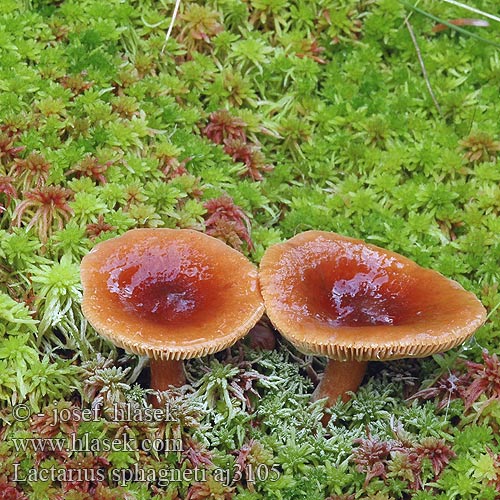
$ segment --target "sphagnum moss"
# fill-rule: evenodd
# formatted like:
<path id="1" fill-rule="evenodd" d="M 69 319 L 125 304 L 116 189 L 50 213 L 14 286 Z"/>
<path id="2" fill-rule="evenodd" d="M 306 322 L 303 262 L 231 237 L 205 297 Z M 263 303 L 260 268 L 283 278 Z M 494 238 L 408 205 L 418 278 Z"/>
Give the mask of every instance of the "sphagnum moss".
<path id="1" fill-rule="evenodd" d="M 482 39 L 449 29 L 434 33 L 435 23 L 472 15 L 452 2 L 422 2 L 413 10 L 398 0 L 248 1 L 182 1 L 169 40 L 165 40 L 175 2 L 82 0 L 20 2 L 5 0 L 0 3 L 0 369 L 0 492 L 14 498 L 95 498 L 242 499 L 433 498 L 494 499 L 500 489 L 499 394 L 496 388 L 500 297 L 498 202 L 499 161 L 498 96 L 500 69 L 498 50 L 483 39 L 498 40 L 498 24 L 489 17 L 490 27 L 463 27 Z M 152 422 L 111 422 L 101 407 L 96 421 L 74 423 L 78 436 L 97 440 L 93 453 L 25 450 L 14 440 L 42 436 L 34 422 L 14 421 L 12 405 L 26 403 L 36 412 L 75 406 L 121 402 L 145 408 L 147 380 L 143 360 L 134 361 L 100 342 L 79 311 L 78 262 L 96 243 L 138 226 L 202 229 L 243 251 L 257 263 L 267 247 L 309 229 L 339 232 L 399 252 L 427 267 L 437 269 L 478 295 L 492 315 L 467 347 L 415 365 L 371 367 L 372 377 L 349 403 L 333 405 L 328 428 L 319 425 L 325 408 L 308 400 L 313 388 L 308 375 L 322 371 L 323 366 L 282 344 L 269 353 L 236 348 L 228 355 L 187 364 L 189 380 L 200 380 L 198 388 L 163 396 L 179 410 L 194 409 L 179 429 Z M 105 449 L 105 441 L 125 434 L 141 441 L 174 432 L 184 440 L 181 454 Z M 48 481 L 15 482 L 36 466 L 45 470 L 104 471 L 105 478 L 48 477 Z M 208 468 L 207 481 L 185 479 L 168 483 L 158 479 L 167 468 Z M 404 19 L 412 11 L 410 21 L 427 73 L 427 83 Z M 133 482 L 132 464 L 151 472 L 152 483 Z M 476 0 L 474 8 L 495 13 L 494 0 Z M 220 471 L 228 471 L 226 485 L 215 479 Z M 432 88 L 440 113 L 427 90 Z M 63 427 L 55 437 L 69 437 Z"/>

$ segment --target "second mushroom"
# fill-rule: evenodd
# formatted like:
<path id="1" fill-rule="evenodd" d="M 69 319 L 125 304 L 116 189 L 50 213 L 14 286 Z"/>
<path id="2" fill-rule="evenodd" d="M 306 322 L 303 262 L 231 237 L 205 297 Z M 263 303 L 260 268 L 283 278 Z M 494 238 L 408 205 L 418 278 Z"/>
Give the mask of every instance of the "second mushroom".
<path id="1" fill-rule="evenodd" d="M 422 268 L 412 261 L 398 254 L 358 240 L 323 231 L 308 231 L 280 244 L 270 247 L 263 256 L 260 268 L 260 282 L 267 313 L 274 326 L 293 344 L 304 353 L 325 356 L 329 359 L 324 375 L 313 396 L 314 399 L 327 398 L 330 406 L 340 397 L 345 401 L 349 398 L 349 392 L 356 391 L 364 376 L 368 361 L 428 356 L 451 349 L 466 340 L 486 319 L 485 309 L 473 294 L 464 290 L 458 283 L 446 278 L 438 272 Z"/>

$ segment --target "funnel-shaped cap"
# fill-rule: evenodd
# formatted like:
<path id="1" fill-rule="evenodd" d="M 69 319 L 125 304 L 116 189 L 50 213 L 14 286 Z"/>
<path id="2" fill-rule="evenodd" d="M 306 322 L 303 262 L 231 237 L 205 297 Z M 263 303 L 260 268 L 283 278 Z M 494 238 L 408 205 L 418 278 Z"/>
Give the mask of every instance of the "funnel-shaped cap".
<path id="1" fill-rule="evenodd" d="M 202 233 L 190 230 L 162 229 L 134 229 L 120 236 L 98 244 L 81 262 L 81 275 L 84 293 L 82 308 L 85 316 L 100 334 L 115 344 L 129 351 L 158 359 L 183 359 L 211 354 L 227 347 L 246 334 L 262 316 L 264 308 L 259 289 L 257 269 L 245 256 L 218 240 Z"/>
<path id="2" fill-rule="evenodd" d="M 280 332 L 302 351 L 339 360 L 384 360 L 408 357 L 422 357 L 447 350 L 462 343 L 485 321 L 485 310 L 474 294 L 464 290 L 459 284 L 434 271 L 422 268 L 412 261 L 398 254 L 358 240 L 327 232 L 307 231 L 281 244 L 270 247 L 262 258 L 260 269 L 261 288 L 269 318 Z"/>

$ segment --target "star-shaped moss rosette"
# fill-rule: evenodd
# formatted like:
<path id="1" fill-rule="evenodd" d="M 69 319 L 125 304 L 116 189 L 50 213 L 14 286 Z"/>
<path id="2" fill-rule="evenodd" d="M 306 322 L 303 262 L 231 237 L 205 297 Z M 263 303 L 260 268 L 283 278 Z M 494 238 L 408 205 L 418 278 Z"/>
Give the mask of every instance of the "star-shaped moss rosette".
<path id="1" fill-rule="evenodd" d="M 327 397 L 331 405 L 341 395 L 345 401 L 348 391 L 356 391 L 364 376 L 368 360 L 390 360 L 409 357 L 423 357 L 448 350 L 460 344 L 473 334 L 485 321 L 486 311 L 474 294 L 466 291 L 457 283 L 432 270 L 422 268 L 412 261 L 398 254 L 358 240 L 327 232 L 309 231 L 269 248 L 262 258 L 260 269 L 261 287 L 268 315 L 274 326 L 302 352 L 329 357 L 325 373 L 314 395 L 315 399 Z"/>
<path id="2" fill-rule="evenodd" d="M 185 379 L 182 360 L 211 354 L 229 347 L 248 332 L 262 316 L 264 308 L 259 288 L 257 269 L 246 257 L 217 239 L 196 231 L 184 229 L 133 229 L 120 236 L 100 243 L 82 259 L 81 275 L 84 294 L 82 306 L 83 313 L 98 333 L 116 345 L 128 351 L 151 357 L 151 388 L 164 391 L 169 385 L 179 386 L 185 384 Z"/>

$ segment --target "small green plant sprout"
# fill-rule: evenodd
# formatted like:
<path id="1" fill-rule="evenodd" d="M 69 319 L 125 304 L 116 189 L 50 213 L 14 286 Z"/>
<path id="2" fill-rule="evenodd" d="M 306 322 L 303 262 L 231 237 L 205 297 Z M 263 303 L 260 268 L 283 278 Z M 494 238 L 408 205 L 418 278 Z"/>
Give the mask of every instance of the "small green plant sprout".
<path id="1" fill-rule="evenodd" d="M 81 289 L 79 277 L 79 269 L 68 254 L 65 254 L 58 263 L 39 265 L 30 269 L 31 279 L 34 291 L 37 297 L 39 314 L 41 321 L 39 328 L 41 336 L 51 327 L 58 324 L 71 308 L 75 308 L 81 299 Z"/>
<path id="2" fill-rule="evenodd" d="M 206 402 L 207 408 L 212 409 L 217 408 L 217 411 L 226 416 L 228 420 L 232 420 L 236 416 L 235 405 L 236 400 L 240 406 L 242 410 L 250 412 L 254 405 L 252 400 L 256 397 L 258 398 L 258 393 L 254 387 L 254 383 L 264 380 L 266 377 L 245 365 L 247 363 L 241 363 L 242 367 L 228 363 L 223 364 L 214 359 L 208 367 L 201 367 L 205 373 L 201 379 L 196 383 L 197 389 L 196 393 L 200 399 Z"/>
<path id="3" fill-rule="evenodd" d="M 0 293 L 0 357 L 0 363 L 2 367 L 0 385 L 0 400 L 13 405 L 23 402 L 27 399 L 34 410 L 38 411 L 43 403 L 53 398 L 65 397 L 77 387 L 76 377 L 78 372 L 77 366 L 53 356 L 51 360 L 47 355 L 40 359 L 40 355 L 35 346 L 35 336 L 37 321 L 33 319 L 26 305 L 16 302 L 5 294 Z"/>
<path id="4" fill-rule="evenodd" d="M 191 461 L 195 461 L 197 454 L 196 452 L 198 447 L 191 437 L 194 431 L 198 430 L 203 431 L 202 426 L 202 422 L 204 415 L 204 406 L 202 400 L 192 391 L 194 390 L 187 385 L 181 388 L 171 388 L 168 390 L 157 393 L 158 402 L 160 408 L 168 408 L 169 412 L 169 419 L 160 423 L 157 430 L 158 435 L 164 439 L 182 440 L 187 443 L 191 449 L 191 453 L 187 450 L 187 456 L 191 457 Z"/>
<path id="5" fill-rule="evenodd" d="M 37 321 L 32 316 L 26 304 L 21 303 L 14 300 L 7 294 L 0 292 L 0 334 L 2 338 L 6 335 L 16 335 L 25 333 L 29 333 L 33 334 L 36 330 Z"/>
<path id="6" fill-rule="evenodd" d="M 186 500 L 203 500 L 212 498 L 219 500 L 231 500 L 234 495 L 235 487 L 223 483 L 214 478 L 212 475 L 208 475 L 206 481 L 196 483 L 189 487 Z"/>
<path id="7" fill-rule="evenodd" d="M 225 29 L 220 21 L 220 14 L 209 7 L 195 4 L 190 4 L 180 16 L 182 23 L 182 27 L 178 40 L 184 43 L 188 52 L 196 50 L 203 51 L 207 45 L 210 46 L 212 38 Z"/>

